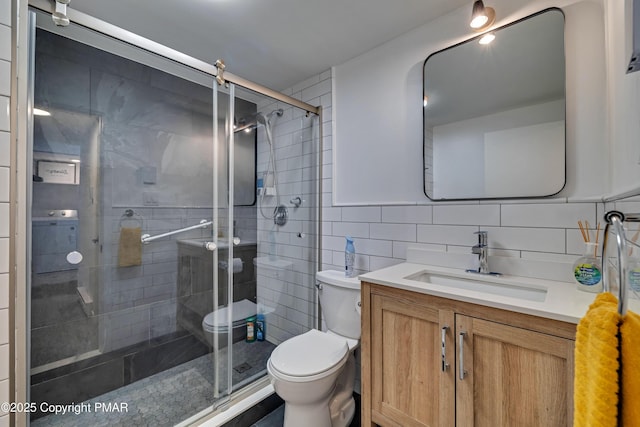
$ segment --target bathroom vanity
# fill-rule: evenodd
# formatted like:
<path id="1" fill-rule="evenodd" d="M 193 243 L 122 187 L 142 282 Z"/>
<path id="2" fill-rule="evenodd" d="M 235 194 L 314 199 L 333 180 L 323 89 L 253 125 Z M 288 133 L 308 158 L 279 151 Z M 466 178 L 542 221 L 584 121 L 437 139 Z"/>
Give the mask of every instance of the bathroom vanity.
<path id="1" fill-rule="evenodd" d="M 362 425 L 407 426 L 567 426 L 572 424 L 574 363 L 573 356 L 576 327 L 594 295 L 576 291 L 571 283 L 505 276 L 492 278 L 456 269 L 405 263 L 361 276 L 362 286 Z"/>

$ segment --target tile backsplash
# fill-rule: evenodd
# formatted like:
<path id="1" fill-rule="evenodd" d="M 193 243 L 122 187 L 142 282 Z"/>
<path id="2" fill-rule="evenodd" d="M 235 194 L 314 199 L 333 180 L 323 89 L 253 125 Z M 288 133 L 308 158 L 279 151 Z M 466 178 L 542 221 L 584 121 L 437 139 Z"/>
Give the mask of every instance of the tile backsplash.
<path id="1" fill-rule="evenodd" d="M 332 171 L 332 118 L 330 114 L 324 114 L 324 143 L 322 233 L 322 263 L 324 269 L 344 269 L 345 234 L 355 237 L 356 255 L 356 269 L 360 272 L 372 271 L 402 262 L 406 259 L 407 246 L 446 252 L 468 253 L 477 240 L 476 231 L 487 230 L 490 254 L 528 259 L 572 261 L 583 251 L 582 239 L 577 224 L 578 220 L 587 220 L 594 231 L 604 212 L 604 204 L 595 202 L 573 202 L 565 198 L 455 202 L 431 202 L 425 197 L 414 204 L 401 206 L 333 206 L 332 201 L 333 176 Z M 323 109 L 331 111 L 331 104 L 323 102 Z"/>

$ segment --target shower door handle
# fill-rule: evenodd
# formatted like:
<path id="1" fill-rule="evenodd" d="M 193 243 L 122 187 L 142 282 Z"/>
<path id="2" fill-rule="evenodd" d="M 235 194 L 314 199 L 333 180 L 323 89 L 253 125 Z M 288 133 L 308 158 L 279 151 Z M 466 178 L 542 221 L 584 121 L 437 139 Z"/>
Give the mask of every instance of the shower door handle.
<path id="1" fill-rule="evenodd" d="M 205 242 L 204 244 L 204 248 L 210 251 L 214 251 L 217 249 L 217 245 L 213 242 Z"/>

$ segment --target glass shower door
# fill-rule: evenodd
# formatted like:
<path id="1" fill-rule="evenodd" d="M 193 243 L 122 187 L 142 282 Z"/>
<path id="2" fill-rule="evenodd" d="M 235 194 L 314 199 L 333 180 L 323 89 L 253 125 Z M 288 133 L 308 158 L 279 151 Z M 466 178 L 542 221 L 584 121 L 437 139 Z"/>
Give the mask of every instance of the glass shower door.
<path id="1" fill-rule="evenodd" d="M 225 402 L 232 391 L 230 370 L 233 347 L 233 270 L 232 266 L 233 254 L 233 184 L 232 179 L 233 163 L 233 133 L 230 129 L 234 117 L 233 87 L 228 91 L 221 91 L 214 79 L 212 96 L 213 112 L 213 163 L 215 171 L 213 175 L 213 201 L 212 220 L 213 240 L 215 249 L 212 253 L 213 281 L 212 303 L 213 309 L 211 340 L 213 347 L 212 358 L 215 407 Z"/>
<path id="2" fill-rule="evenodd" d="M 266 375 L 267 360 L 276 345 L 315 326 L 315 279 L 318 239 L 318 119 L 304 110 L 233 84 L 218 86 L 208 74 L 76 24 L 56 28 L 48 14 L 33 11 L 33 104 L 50 114 L 35 118 L 32 133 L 33 175 L 31 213 L 33 235 L 30 316 L 30 401 L 57 404 L 116 401 L 128 403 L 128 411 L 113 415 L 113 425 L 172 425 L 198 412 L 225 403 L 233 392 Z M 37 414 L 31 416 L 33 425 L 95 425 L 97 414 Z"/>
<path id="3" fill-rule="evenodd" d="M 317 267 L 318 217 L 318 172 L 317 163 L 319 158 L 318 117 L 298 108 L 234 84 L 214 87 L 214 116 L 218 117 L 214 146 L 216 173 L 214 177 L 214 235 L 217 251 L 213 297 L 218 299 L 212 302 L 219 314 L 215 317 L 219 324 L 215 329 L 222 332 L 215 336 L 213 365 L 216 372 L 216 391 L 223 397 L 266 375 L 268 359 L 277 345 L 314 327 L 316 317 L 315 274 Z"/>
<path id="4" fill-rule="evenodd" d="M 254 265 L 257 254 L 256 220 L 255 215 L 256 191 L 256 120 L 257 106 L 253 99 L 236 97 L 237 88 L 233 83 L 220 86 L 214 83 L 213 95 L 214 115 L 217 119 L 213 125 L 214 133 L 213 162 L 215 166 L 213 205 L 214 241 L 217 252 L 213 254 L 214 278 L 213 282 L 214 332 L 212 336 L 213 347 L 214 391 L 217 406 L 226 401 L 225 397 L 266 373 L 266 360 L 272 348 L 262 358 L 257 343 L 258 339 L 263 340 L 264 336 L 258 333 L 258 311 Z"/>
<path id="5" fill-rule="evenodd" d="M 221 120 L 219 131 L 224 135 L 224 118 L 213 120 L 212 83 L 210 76 L 77 25 L 55 28 L 49 14 L 33 13 L 33 105 L 48 113 L 33 118 L 31 150 L 34 177 L 31 187 L 32 269 L 29 281 L 30 299 L 30 402 L 62 405 L 107 402 L 127 403 L 126 411 L 106 415 L 100 412 L 53 414 L 42 411 L 31 415 L 31 425 L 172 425 L 212 406 L 218 398 L 223 399 L 231 391 L 225 366 L 211 363 L 222 351 L 212 354 L 211 325 L 217 307 L 226 305 L 226 286 L 217 286 L 220 260 L 210 244 L 219 233 L 212 234 L 213 181 L 221 186 L 220 197 L 227 198 L 226 157 L 220 161 L 221 171 L 213 162 L 214 126 Z"/>

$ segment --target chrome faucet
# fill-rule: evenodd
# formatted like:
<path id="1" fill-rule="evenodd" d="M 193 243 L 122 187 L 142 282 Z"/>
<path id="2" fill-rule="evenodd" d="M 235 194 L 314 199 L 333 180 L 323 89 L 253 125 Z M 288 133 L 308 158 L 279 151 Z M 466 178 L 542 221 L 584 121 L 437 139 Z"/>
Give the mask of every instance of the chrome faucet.
<path id="1" fill-rule="evenodd" d="M 478 235 L 478 243 L 472 247 L 472 253 L 478 255 L 479 263 L 478 269 L 469 269 L 465 271 L 470 272 L 481 274 L 494 275 L 500 275 L 500 273 L 490 272 L 488 264 L 488 254 L 487 237 L 488 233 L 485 231 L 480 231 L 473 233 Z"/>

